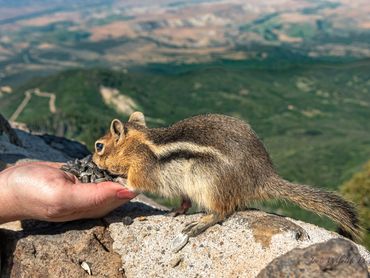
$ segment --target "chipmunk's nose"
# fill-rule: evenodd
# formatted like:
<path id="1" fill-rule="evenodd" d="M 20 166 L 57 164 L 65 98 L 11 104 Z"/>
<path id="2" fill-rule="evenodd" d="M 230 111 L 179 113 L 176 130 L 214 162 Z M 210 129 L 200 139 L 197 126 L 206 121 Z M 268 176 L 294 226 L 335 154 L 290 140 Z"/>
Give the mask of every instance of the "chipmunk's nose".
<path id="1" fill-rule="evenodd" d="M 95 148 L 98 153 L 102 151 L 104 147 L 104 144 L 100 142 L 96 142 L 95 147 Z"/>

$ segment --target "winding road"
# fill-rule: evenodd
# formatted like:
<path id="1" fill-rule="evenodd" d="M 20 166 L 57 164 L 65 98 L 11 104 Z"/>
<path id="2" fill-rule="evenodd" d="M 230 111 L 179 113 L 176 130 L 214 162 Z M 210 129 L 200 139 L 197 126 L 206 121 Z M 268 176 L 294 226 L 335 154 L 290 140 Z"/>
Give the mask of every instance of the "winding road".
<path id="1" fill-rule="evenodd" d="M 56 113 L 56 108 L 55 103 L 56 97 L 54 93 L 42 92 L 41 92 L 39 88 L 34 88 L 36 89 L 32 89 L 25 91 L 25 96 L 23 100 L 17 108 L 10 118 L 10 121 L 16 121 L 19 116 L 23 111 L 31 99 L 33 94 L 40 97 L 46 97 L 50 98 L 49 101 L 49 109 L 52 114 Z"/>

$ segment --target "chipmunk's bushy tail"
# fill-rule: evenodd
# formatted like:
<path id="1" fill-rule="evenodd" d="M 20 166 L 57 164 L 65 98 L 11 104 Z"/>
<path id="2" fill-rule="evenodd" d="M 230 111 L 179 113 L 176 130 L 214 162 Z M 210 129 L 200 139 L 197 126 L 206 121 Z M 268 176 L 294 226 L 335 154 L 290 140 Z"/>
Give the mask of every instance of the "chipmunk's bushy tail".
<path id="1" fill-rule="evenodd" d="M 326 215 L 334 221 L 346 232 L 351 235 L 354 240 L 360 240 L 361 236 L 361 230 L 357 213 L 355 207 L 351 203 L 346 201 L 342 198 L 334 193 L 329 192 L 306 185 L 292 183 L 283 179 L 276 177 L 269 182 L 266 189 L 269 198 L 285 199 L 293 202 L 303 208 L 319 214 Z"/>

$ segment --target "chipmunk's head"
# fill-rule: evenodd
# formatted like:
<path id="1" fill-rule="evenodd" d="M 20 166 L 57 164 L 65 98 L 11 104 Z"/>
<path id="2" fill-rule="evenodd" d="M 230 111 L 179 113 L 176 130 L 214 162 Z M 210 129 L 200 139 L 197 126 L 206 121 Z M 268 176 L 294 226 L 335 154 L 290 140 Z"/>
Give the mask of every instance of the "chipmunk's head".
<path id="1" fill-rule="evenodd" d="M 111 123 L 109 132 L 104 136 L 95 142 L 95 151 L 93 158 L 94 163 L 101 169 L 107 170 L 113 174 L 119 175 L 127 178 L 128 171 L 131 165 L 139 162 L 140 158 L 143 154 L 143 150 L 145 138 L 146 125 L 144 115 L 140 112 L 134 112 L 130 117 L 127 123 L 122 123 L 119 119 L 114 119 Z"/>

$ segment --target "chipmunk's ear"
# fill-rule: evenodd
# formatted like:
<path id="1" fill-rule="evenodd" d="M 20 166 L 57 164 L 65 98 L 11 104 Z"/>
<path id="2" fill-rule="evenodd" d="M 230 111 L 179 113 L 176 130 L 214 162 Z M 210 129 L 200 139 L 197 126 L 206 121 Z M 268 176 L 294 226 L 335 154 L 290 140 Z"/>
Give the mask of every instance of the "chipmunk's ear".
<path id="1" fill-rule="evenodd" d="M 144 127 L 146 127 L 146 124 L 144 114 L 141 112 L 137 112 L 139 111 L 132 113 L 128 121 L 128 122 L 135 123 Z"/>
<path id="2" fill-rule="evenodd" d="M 111 126 L 110 129 L 111 133 L 117 140 L 121 138 L 125 133 L 126 132 L 123 124 L 120 120 L 116 119 L 115 119 L 111 122 Z"/>

